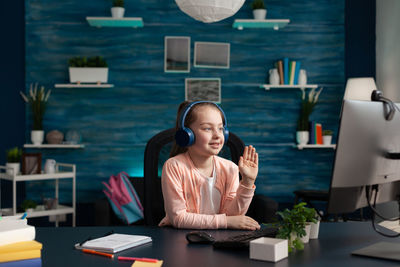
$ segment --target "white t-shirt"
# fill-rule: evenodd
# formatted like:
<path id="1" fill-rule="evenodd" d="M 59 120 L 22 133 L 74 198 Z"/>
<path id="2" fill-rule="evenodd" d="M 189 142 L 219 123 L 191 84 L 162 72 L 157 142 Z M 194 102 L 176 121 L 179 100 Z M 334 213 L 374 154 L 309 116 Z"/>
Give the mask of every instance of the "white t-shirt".
<path id="1" fill-rule="evenodd" d="M 215 164 L 213 167 L 212 177 L 207 177 L 203 175 L 201 177 L 205 180 L 200 189 L 201 202 L 200 203 L 200 213 L 203 214 L 218 214 L 220 207 L 221 195 L 214 185 L 215 185 L 216 175 L 215 168 Z"/>

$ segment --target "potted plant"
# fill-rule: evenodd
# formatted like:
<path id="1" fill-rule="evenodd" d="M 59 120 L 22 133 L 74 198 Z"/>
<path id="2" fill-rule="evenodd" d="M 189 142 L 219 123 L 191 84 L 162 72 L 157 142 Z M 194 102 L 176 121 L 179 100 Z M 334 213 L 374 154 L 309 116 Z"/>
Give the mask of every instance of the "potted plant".
<path id="1" fill-rule="evenodd" d="M 113 7 L 111 9 L 111 13 L 113 18 L 123 18 L 125 10 L 124 5 L 124 0 L 113 0 Z"/>
<path id="2" fill-rule="evenodd" d="M 18 148 L 17 146 L 6 151 L 6 155 L 7 161 L 6 165 L 7 169 L 6 168 L 6 173 L 12 175 L 18 175 L 20 171 L 20 162 L 22 153 L 22 149 Z"/>
<path id="3" fill-rule="evenodd" d="M 47 102 L 50 96 L 51 90 L 48 90 L 46 93 L 44 86 L 41 86 L 40 90 L 38 90 L 38 83 L 36 83 L 34 87 L 33 84 L 30 84 L 29 95 L 25 95 L 24 93 L 20 92 L 21 95 L 24 101 L 30 105 L 33 121 L 32 129 L 31 134 L 31 140 L 33 144 L 38 145 L 43 143 L 44 136 L 43 125 L 43 118 L 45 113 Z"/>
<path id="4" fill-rule="evenodd" d="M 332 139 L 333 131 L 329 130 L 323 130 L 322 134 L 323 136 L 323 144 L 326 145 L 330 145 L 332 141 Z"/>
<path id="5" fill-rule="evenodd" d="M 254 19 L 259 20 L 265 20 L 267 12 L 265 5 L 263 0 L 254 0 L 251 5 L 252 9 L 253 9 L 253 13 Z"/>
<path id="6" fill-rule="evenodd" d="M 307 232 L 309 233 L 311 225 L 307 224 L 307 220 L 310 220 L 312 222 L 316 222 L 315 218 L 311 218 L 312 212 L 314 209 L 307 208 L 305 202 L 301 202 L 293 207 L 291 210 L 287 209 L 281 212 L 277 212 L 278 216 L 280 216 L 281 220 L 278 224 L 278 233 L 276 237 L 288 240 L 288 249 L 290 253 L 294 250 L 304 250 L 304 243 L 308 242 Z"/>
<path id="7" fill-rule="evenodd" d="M 27 199 L 23 201 L 20 206 L 21 210 L 23 210 L 25 212 L 31 212 L 37 207 L 37 203 L 35 201 L 28 199 Z"/>
<path id="8" fill-rule="evenodd" d="M 313 109 L 317 102 L 320 94 L 323 88 L 321 87 L 317 92 L 315 88 L 314 88 L 310 91 L 307 98 L 306 97 L 305 89 L 303 87 L 302 90 L 302 97 L 301 102 L 300 115 L 297 124 L 296 139 L 298 144 L 303 145 L 307 144 L 309 140 L 309 117 L 312 113 Z"/>
<path id="9" fill-rule="evenodd" d="M 90 57 L 88 59 L 87 57 L 76 57 L 70 58 L 68 62 L 69 66 L 69 75 L 71 83 L 99 83 L 97 84 L 103 83 L 107 83 L 108 79 L 108 69 L 106 61 L 102 57 L 98 56 Z"/>

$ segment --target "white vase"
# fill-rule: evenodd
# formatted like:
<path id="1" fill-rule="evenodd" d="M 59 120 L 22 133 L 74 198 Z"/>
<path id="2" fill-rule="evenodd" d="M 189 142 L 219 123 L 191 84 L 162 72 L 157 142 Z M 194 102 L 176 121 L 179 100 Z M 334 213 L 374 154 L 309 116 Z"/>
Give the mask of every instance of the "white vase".
<path id="1" fill-rule="evenodd" d="M 311 225 L 310 223 L 306 223 L 305 229 L 306 233 L 306 235 L 302 237 L 301 238 L 302 242 L 305 244 L 309 242 L 310 237 Z"/>
<path id="2" fill-rule="evenodd" d="M 320 222 L 318 219 L 317 223 L 311 223 L 310 235 L 310 239 L 318 239 L 319 232 Z"/>
<path id="3" fill-rule="evenodd" d="M 6 164 L 7 170 L 6 168 L 6 173 L 10 175 L 18 175 L 20 172 L 20 163 L 11 163 L 7 162 Z"/>
<path id="4" fill-rule="evenodd" d="M 324 135 L 323 138 L 323 144 L 326 145 L 330 145 L 332 141 L 332 136 L 330 135 Z"/>
<path id="5" fill-rule="evenodd" d="M 111 13 L 113 18 L 123 18 L 124 16 L 125 8 L 121 7 L 112 7 L 111 9 Z"/>
<path id="6" fill-rule="evenodd" d="M 309 131 L 297 131 L 296 134 L 296 140 L 299 145 L 304 145 L 308 143 L 309 139 Z"/>
<path id="7" fill-rule="evenodd" d="M 307 83 L 307 75 L 305 70 L 304 69 L 300 69 L 299 73 L 298 82 L 299 85 L 306 85 Z"/>
<path id="8" fill-rule="evenodd" d="M 32 130 L 31 133 L 31 140 L 34 145 L 41 145 L 43 143 L 44 137 L 44 131 L 42 130 Z"/>
<path id="9" fill-rule="evenodd" d="M 253 15 L 255 20 L 265 20 L 266 18 L 267 10 L 265 9 L 254 9 L 253 11 Z"/>
<path id="10" fill-rule="evenodd" d="M 279 79 L 280 81 L 278 71 L 275 67 L 274 69 L 270 69 L 269 72 L 269 83 L 272 85 L 278 85 L 279 83 Z"/>

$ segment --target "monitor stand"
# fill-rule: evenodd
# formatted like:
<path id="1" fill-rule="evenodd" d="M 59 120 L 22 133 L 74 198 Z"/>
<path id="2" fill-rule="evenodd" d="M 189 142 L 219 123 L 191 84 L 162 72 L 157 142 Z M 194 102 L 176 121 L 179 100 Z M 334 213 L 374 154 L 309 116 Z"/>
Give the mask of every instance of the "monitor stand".
<path id="1" fill-rule="evenodd" d="M 400 261 L 400 243 L 384 242 L 380 242 L 369 246 L 352 252 L 352 255 L 363 256 L 391 260 Z"/>

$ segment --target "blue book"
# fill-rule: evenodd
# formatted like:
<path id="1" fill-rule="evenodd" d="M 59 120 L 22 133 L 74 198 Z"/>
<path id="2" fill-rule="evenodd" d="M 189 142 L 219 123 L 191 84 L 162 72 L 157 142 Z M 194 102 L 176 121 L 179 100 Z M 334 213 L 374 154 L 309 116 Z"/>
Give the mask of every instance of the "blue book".
<path id="1" fill-rule="evenodd" d="M 289 84 L 289 60 L 288 58 L 284 58 L 283 60 L 284 74 L 284 84 Z"/>
<path id="2" fill-rule="evenodd" d="M 0 267 L 41 267 L 42 265 L 42 263 L 41 258 L 33 258 L 35 259 L 20 260 L 16 261 L 12 261 L 0 263 Z"/>
<path id="3" fill-rule="evenodd" d="M 314 144 L 316 143 L 315 136 L 315 121 L 310 121 L 309 124 L 309 140 L 308 144 Z"/>
<path id="4" fill-rule="evenodd" d="M 294 84 L 296 85 L 298 84 L 299 70 L 300 72 L 301 62 L 299 61 L 297 61 L 296 64 L 294 78 Z"/>

